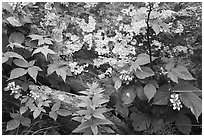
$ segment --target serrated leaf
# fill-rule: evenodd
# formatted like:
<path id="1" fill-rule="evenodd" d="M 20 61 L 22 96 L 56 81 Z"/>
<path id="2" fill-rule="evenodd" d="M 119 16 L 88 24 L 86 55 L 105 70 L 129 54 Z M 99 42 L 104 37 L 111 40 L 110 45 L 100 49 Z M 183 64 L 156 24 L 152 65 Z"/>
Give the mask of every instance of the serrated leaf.
<path id="1" fill-rule="evenodd" d="M 122 81 L 119 79 L 115 82 L 114 86 L 116 90 L 117 92 L 118 90 L 122 85 Z"/>
<path id="2" fill-rule="evenodd" d="M 7 121 L 7 125 L 6 130 L 9 131 L 7 130 L 12 130 L 18 128 L 20 124 L 20 121 L 16 119 L 14 119 L 10 120 L 8 123 Z"/>
<path id="3" fill-rule="evenodd" d="M 149 101 L 153 98 L 156 93 L 156 87 L 151 83 L 147 83 L 144 88 L 144 92 L 147 97 Z"/>
<path id="4" fill-rule="evenodd" d="M 54 72 L 55 72 L 56 68 L 57 70 L 58 65 L 56 63 L 54 64 L 49 64 L 47 70 L 47 74 L 50 75 Z"/>
<path id="5" fill-rule="evenodd" d="M 91 129 L 94 135 L 97 135 L 98 133 L 98 128 L 96 124 L 92 124 L 91 127 Z"/>
<path id="6" fill-rule="evenodd" d="M 72 112 L 68 110 L 62 109 L 60 109 L 56 111 L 57 114 L 61 116 L 68 116 L 72 114 Z"/>
<path id="7" fill-rule="evenodd" d="M 167 105 L 169 101 L 170 97 L 170 86 L 168 85 L 164 85 L 160 87 L 159 88 L 154 97 L 154 99 L 153 104 L 160 105 Z"/>
<path id="8" fill-rule="evenodd" d="M 52 111 L 56 111 L 59 110 L 60 106 L 61 108 L 61 101 L 56 102 L 54 105 L 53 105 L 51 109 Z"/>
<path id="9" fill-rule="evenodd" d="M 42 69 L 37 66 L 32 66 L 27 69 L 28 73 L 35 81 L 36 83 L 36 79 L 38 72 L 38 71 L 42 71 Z"/>
<path id="10" fill-rule="evenodd" d="M 57 113 L 54 111 L 50 111 L 49 114 L 49 116 L 55 120 L 56 121 L 58 117 Z"/>
<path id="11" fill-rule="evenodd" d="M 25 126 L 29 127 L 31 123 L 31 120 L 28 118 L 23 117 L 22 119 L 21 117 L 20 123 L 24 126 Z"/>
<path id="12" fill-rule="evenodd" d="M 185 66 L 178 65 L 178 66 L 172 69 L 173 72 L 177 74 L 179 78 L 186 80 L 194 80 L 193 76 L 191 74 Z"/>
<path id="13" fill-rule="evenodd" d="M 9 80 L 17 78 L 26 74 L 27 72 L 28 71 L 22 68 L 16 68 L 12 70 L 10 76 Z"/>
<path id="14" fill-rule="evenodd" d="M 185 92 L 187 93 L 182 93 L 178 94 L 180 95 L 181 102 L 188 108 L 190 108 L 191 111 L 195 116 L 198 121 L 198 117 L 201 115 L 202 111 L 202 101 L 195 93 L 189 92 Z"/>
<path id="15" fill-rule="evenodd" d="M 150 56 L 144 53 L 140 54 L 139 54 L 135 62 L 136 63 L 139 65 L 144 65 L 150 63 Z M 153 61 L 158 57 L 152 57 L 152 61 Z"/>
<path id="16" fill-rule="evenodd" d="M 23 26 L 22 25 L 19 20 L 20 19 L 18 19 L 14 17 L 9 17 L 6 19 L 12 26 L 17 27 Z"/>
<path id="17" fill-rule="evenodd" d="M 147 100 L 147 97 L 144 92 L 144 88 L 141 86 L 140 86 L 136 88 L 137 93 L 137 97 L 138 96 L 140 100 Z"/>
<path id="18" fill-rule="evenodd" d="M 178 113 L 175 123 L 175 124 L 179 131 L 183 133 L 184 134 L 190 135 L 189 134 L 191 131 L 191 126 L 192 128 L 191 123 L 191 122 L 190 118 L 185 115 L 182 113 Z"/>
<path id="19" fill-rule="evenodd" d="M 153 70 L 151 68 L 148 67 L 141 67 L 141 70 L 137 70 L 135 73 L 137 78 L 139 78 L 139 79 L 144 79 L 151 76 L 153 76 L 154 74 Z M 142 70 L 142 71 L 141 71 Z"/>
<path id="20" fill-rule="evenodd" d="M 3 56 L 10 58 L 14 58 L 12 57 L 18 58 L 24 60 L 25 60 L 23 56 L 19 55 L 18 53 L 12 52 L 7 52 L 3 54 L 5 55 Z"/>
<path id="21" fill-rule="evenodd" d="M 150 127 L 151 121 L 151 119 L 143 113 L 137 113 L 133 112 L 132 114 L 131 112 L 130 119 L 133 120 L 132 125 L 135 131 L 142 131 L 146 130 Z"/>
<path id="22" fill-rule="evenodd" d="M 168 71 L 167 77 L 168 77 L 174 82 L 178 83 L 178 76 L 174 71 L 170 71 L 169 73 Z"/>
<path id="23" fill-rule="evenodd" d="M 25 113 L 28 109 L 28 107 L 27 106 L 24 106 L 20 107 L 20 113 L 21 115 Z"/>
<path id="24" fill-rule="evenodd" d="M 33 55 L 37 53 L 42 53 L 45 57 L 47 61 L 47 54 L 56 54 L 53 50 L 49 49 L 49 46 L 42 46 L 44 47 L 40 47 L 35 50 L 32 54 Z"/>
<path id="25" fill-rule="evenodd" d="M 25 38 L 25 37 L 22 33 L 18 32 L 13 32 L 9 37 L 9 43 L 15 43 L 22 44 L 24 42 Z"/>
<path id="26" fill-rule="evenodd" d="M 28 68 L 29 67 L 29 63 L 25 60 L 19 59 L 14 59 L 13 62 L 14 64 L 20 67 L 23 67 Z"/>

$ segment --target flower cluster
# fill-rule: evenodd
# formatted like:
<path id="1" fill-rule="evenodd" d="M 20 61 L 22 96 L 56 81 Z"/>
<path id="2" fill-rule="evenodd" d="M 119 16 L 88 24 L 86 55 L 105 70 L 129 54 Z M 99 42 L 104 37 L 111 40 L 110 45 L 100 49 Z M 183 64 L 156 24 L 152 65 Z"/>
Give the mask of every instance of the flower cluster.
<path id="1" fill-rule="evenodd" d="M 111 69 L 113 68 L 109 68 L 105 71 L 106 72 L 99 75 L 97 76 L 101 79 L 102 79 L 106 77 L 107 76 L 111 76 L 113 70 Z"/>
<path id="2" fill-rule="evenodd" d="M 120 73 L 119 79 L 120 78 L 122 80 L 126 81 L 126 84 L 129 84 L 129 81 L 132 81 L 134 77 L 134 76 L 130 74 L 130 72 L 126 70 L 122 70 Z"/>
<path id="3" fill-rule="evenodd" d="M 96 21 L 95 20 L 92 16 L 89 16 L 89 23 L 86 23 L 84 19 L 80 20 L 82 21 L 77 21 L 77 22 L 82 30 L 85 32 L 93 32 L 91 31 L 95 30 Z"/>
<path id="4" fill-rule="evenodd" d="M 31 90 L 30 93 L 30 95 L 29 96 L 36 100 L 36 99 L 40 97 L 40 95 L 35 92 Z"/>
<path id="5" fill-rule="evenodd" d="M 14 95 L 14 96 L 17 100 L 22 94 L 21 93 L 21 89 L 22 89 L 19 85 L 15 85 L 15 84 L 14 80 L 13 82 L 8 83 L 7 87 L 4 88 L 5 91 L 7 91 L 11 90 L 12 92 L 11 91 L 10 95 Z"/>
<path id="6" fill-rule="evenodd" d="M 87 65 L 89 64 L 82 65 L 80 66 L 76 63 L 78 62 L 70 62 L 69 65 L 71 73 L 72 71 L 75 75 L 82 74 L 80 73 L 85 72 L 84 68 L 89 66 Z"/>
<path id="7" fill-rule="evenodd" d="M 175 93 L 171 94 L 170 98 L 171 96 L 170 102 L 172 103 L 174 111 L 175 110 L 177 110 L 175 109 L 179 110 L 183 107 L 181 103 L 181 100 L 179 98 L 179 94 Z"/>

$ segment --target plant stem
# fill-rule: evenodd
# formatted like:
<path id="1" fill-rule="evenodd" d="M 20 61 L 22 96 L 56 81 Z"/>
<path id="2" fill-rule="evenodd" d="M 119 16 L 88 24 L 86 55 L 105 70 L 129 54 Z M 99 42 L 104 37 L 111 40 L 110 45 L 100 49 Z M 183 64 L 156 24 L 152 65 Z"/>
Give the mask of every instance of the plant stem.
<path id="1" fill-rule="evenodd" d="M 150 60 L 150 67 L 152 70 L 152 56 L 151 53 L 152 55 L 151 50 L 150 38 L 149 34 L 150 35 L 149 33 L 150 29 L 149 22 L 150 18 L 150 14 L 152 10 L 152 5 L 150 2 L 149 6 L 149 10 L 147 20 L 146 22 L 147 26 L 147 39 L 149 52 Z"/>

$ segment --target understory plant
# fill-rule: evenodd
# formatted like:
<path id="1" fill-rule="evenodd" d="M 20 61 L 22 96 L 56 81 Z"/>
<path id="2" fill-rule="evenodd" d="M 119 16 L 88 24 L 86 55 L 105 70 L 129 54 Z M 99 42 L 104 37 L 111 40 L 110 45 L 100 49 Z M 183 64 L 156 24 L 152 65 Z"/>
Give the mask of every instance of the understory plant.
<path id="1" fill-rule="evenodd" d="M 202 100 L 202 84 L 201 68 L 202 64 L 201 55 L 202 43 L 201 20 L 202 10 L 201 3 L 197 2 L 193 3 L 177 2 L 170 3 L 164 2 L 116 2 L 110 3 L 94 2 L 2 2 L 2 48 L 3 102 L 4 131 L 5 135 L 25 129 L 29 131 L 21 134 L 34 134 L 36 129 L 40 130 L 44 125 L 58 125 L 59 127 L 53 129 L 51 133 L 62 133 L 60 126 L 65 120 L 64 131 L 69 130 L 68 134 L 92 134 L 96 135 L 105 134 L 158 134 L 164 131 L 164 127 L 169 127 L 176 130 L 169 133 L 160 134 L 195 134 L 197 129 L 201 130 Z M 38 121 L 43 121 L 47 124 L 38 123 L 34 126 Z M 66 124 L 73 124 L 73 126 L 66 126 Z"/>

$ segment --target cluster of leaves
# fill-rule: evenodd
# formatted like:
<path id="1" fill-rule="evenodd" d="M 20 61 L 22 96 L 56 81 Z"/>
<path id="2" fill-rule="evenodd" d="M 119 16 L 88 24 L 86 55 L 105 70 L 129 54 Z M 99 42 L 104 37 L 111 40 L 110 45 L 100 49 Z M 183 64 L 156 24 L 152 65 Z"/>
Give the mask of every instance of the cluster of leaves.
<path id="1" fill-rule="evenodd" d="M 184 114 L 190 113 L 195 116 L 197 121 L 202 112 L 201 102 L 201 94 L 199 89 L 189 82 L 195 80 L 195 75 L 191 74 L 197 69 L 192 69 L 193 62 L 190 58 L 197 49 L 201 49 L 200 43 L 195 40 L 201 35 L 201 8 L 198 3 L 119 3 L 54 3 L 50 2 L 42 3 L 8 3 L 4 2 L 2 7 L 3 13 L 3 36 L 8 37 L 8 41 L 3 44 L 3 66 L 12 69 L 2 71 L 10 74 L 8 80 L 12 81 L 19 82 L 24 92 L 13 91 L 18 99 L 22 99 L 21 103 L 25 105 L 19 109 L 18 117 L 12 117 L 15 122 L 15 127 L 9 126 L 8 130 L 12 130 L 21 124 L 27 126 L 28 120 L 22 123 L 23 115 L 29 108 L 32 112 L 34 119 L 40 116 L 41 112 L 46 113 L 45 107 L 50 107 L 50 101 L 45 96 L 37 95 L 31 91 L 28 97 L 27 92 L 29 84 L 45 82 L 36 77 L 45 78 L 54 88 L 60 77 L 66 85 L 70 77 L 78 76 L 82 77 L 89 74 L 93 74 L 95 79 L 104 85 L 105 90 L 104 95 L 111 100 L 110 96 L 117 99 L 111 107 L 126 120 L 130 120 L 134 131 L 153 133 L 165 124 L 174 123 L 183 134 L 189 134 L 191 130 L 191 120 Z M 103 113 L 107 113 L 108 109 L 103 104 L 109 101 L 102 96 L 103 89 L 98 88 L 98 84 L 94 83 L 92 85 L 88 85 L 89 89 L 80 93 L 87 95 L 80 98 L 84 102 L 79 104 L 80 110 L 76 112 L 73 119 L 81 123 L 73 132 L 88 134 L 114 133 L 107 125 L 112 123 L 104 117 Z M 56 121 L 59 115 L 64 116 L 72 114 L 61 109 L 61 102 L 55 102 L 52 107 L 48 115 Z M 172 94 L 176 94 L 184 107 L 177 110 L 172 110 L 174 105 L 170 101 Z M 54 78 L 50 80 L 48 76 L 53 76 Z M 166 115 L 170 111 L 172 115 Z M 160 108 L 158 112 L 154 110 Z M 167 109 L 162 108 L 165 105 Z M 191 24 L 188 22 L 195 22 Z"/>
<path id="2" fill-rule="evenodd" d="M 104 103 L 106 103 L 110 100 L 104 98 L 102 92 L 105 91 L 101 88 L 99 88 L 99 84 L 97 83 L 92 83 L 90 86 L 88 83 L 88 87 L 90 87 L 85 91 L 79 91 L 86 96 L 82 96 L 78 97 L 83 101 L 77 105 L 78 107 L 82 108 L 81 110 L 77 111 L 76 112 L 76 113 L 72 119 L 81 123 L 73 132 L 80 133 L 82 133 L 86 135 L 94 134 L 95 135 L 106 133 L 115 133 L 110 127 L 104 126 L 107 125 L 114 124 L 106 118 L 103 113 L 104 113 L 110 110 L 104 106 Z"/>

